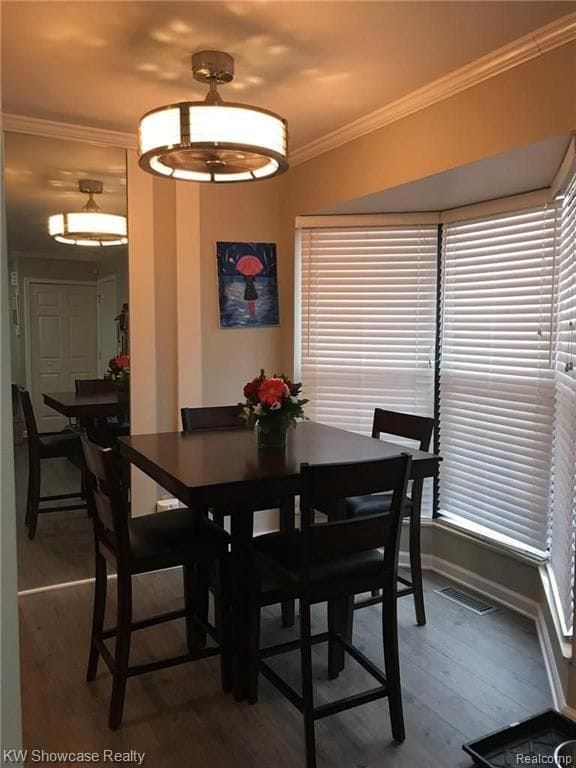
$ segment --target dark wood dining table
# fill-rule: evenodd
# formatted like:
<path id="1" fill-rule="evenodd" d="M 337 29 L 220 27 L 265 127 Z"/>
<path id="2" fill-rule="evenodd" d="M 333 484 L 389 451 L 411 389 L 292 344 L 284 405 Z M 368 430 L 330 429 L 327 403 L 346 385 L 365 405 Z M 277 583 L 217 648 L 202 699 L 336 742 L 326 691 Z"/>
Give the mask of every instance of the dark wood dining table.
<path id="1" fill-rule="evenodd" d="M 301 464 L 360 461 L 394 456 L 406 451 L 412 455 L 412 478 L 435 477 L 441 457 L 390 442 L 378 440 L 306 420 L 289 431 L 286 450 L 258 449 L 256 433 L 246 430 L 206 430 L 188 433 L 177 432 L 137 435 L 118 438 L 120 452 L 137 467 L 191 509 L 204 509 L 222 505 L 227 507 L 231 522 L 231 553 L 235 574 L 236 594 L 234 607 L 238 645 L 234 685 L 234 694 L 239 700 L 245 697 L 246 685 L 245 673 L 246 667 L 242 649 L 246 646 L 242 628 L 246 607 L 243 603 L 243 591 L 245 567 L 242 556 L 245 544 L 253 535 L 254 508 L 264 499 L 299 495 Z"/>

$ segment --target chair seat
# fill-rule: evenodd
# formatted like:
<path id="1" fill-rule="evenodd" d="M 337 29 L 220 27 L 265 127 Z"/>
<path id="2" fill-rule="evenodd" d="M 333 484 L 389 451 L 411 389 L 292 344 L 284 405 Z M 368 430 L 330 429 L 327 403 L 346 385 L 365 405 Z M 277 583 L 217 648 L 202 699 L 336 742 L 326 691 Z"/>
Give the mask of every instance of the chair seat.
<path id="1" fill-rule="evenodd" d="M 377 514 L 381 514 L 390 510 L 392 499 L 392 494 L 388 493 L 351 497 L 347 498 L 346 503 L 346 515 L 350 518 L 367 516 Z M 409 517 L 413 510 L 413 505 L 410 497 L 406 497 L 404 507 L 404 517 Z"/>
<path id="2" fill-rule="evenodd" d="M 75 454 L 81 455 L 81 444 L 80 437 L 77 433 L 70 431 L 65 431 L 54 433 L 41 433 L 38 437 L 39 444 L 42 457 L 68 457 Z"/>
<path id="3" fill-rule="evenodd" d="M 133 518 L 129 522 L 129 530 L 131 558 L 143 566 L 152 560 L 181 563 L 191 560 L 215 560 L 227 552 L 229 536 L 221 527 L 213 524 L 187 507 Z"/>
<path id="4" fill-rule="evenodd" d="M 253 541 L 251 547 L 256 556 L 255 562 L 257 566 L 260 558 L 264 560 L 262 569 L 269 580 L 275 564 L 280 565 L 290 580 L 296 584 L 301 580 L 301 563 L 302 551 L 300 530 L 287 532 L 278 532 L 256 537 Z M 324 582 L 347 581 L 354 579 L 378 579 L 383 573 L 384 566 L 382 551 L 375 549 L 359 553 L 317 562 L 313 564 L 310 570 L 310 581 L 317 585 Z M 276 585 L 265 580 L 263 590 L 274 589 Z"/>

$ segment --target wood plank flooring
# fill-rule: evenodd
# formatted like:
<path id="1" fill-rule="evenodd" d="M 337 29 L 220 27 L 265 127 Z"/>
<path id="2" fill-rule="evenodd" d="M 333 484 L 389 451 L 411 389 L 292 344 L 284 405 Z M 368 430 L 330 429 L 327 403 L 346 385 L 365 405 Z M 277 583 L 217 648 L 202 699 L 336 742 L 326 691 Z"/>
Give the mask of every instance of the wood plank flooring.
<path id="1" fill-rule="evenodd" d="M 194 768 L 300 768 L 303 764 L 303 738 L 300 714 L 263 679 L 258 705 L 239 704 L 220 691 L 218 660 L 211 659 L 129 680 L 124 725 L 118 732 L 109 732 L 106 725 L 111 679 L 102 663 L 97 680 L 88 686 L 84 681 L 88 644 L 92 589 L 90 584 L 20 598 L 25 746 L 54 750 L 145 750 L 148 768 L 187 766 Z M 430 574 L 425 581 L 428 626 L 416 627 L 410 598 L 399 601 L 402 677 L 407 738 L 401 746 L 391 741 L 387 702 L 381 701 L 323 720 L 317 726 L 319 768 L 469 768 L 461 744 L 553 705 L 533 622 L 503 610 L 481 617 L 433 593 L 447 582 Z M 179 571 L 169 571 L 138 578 L 134 604 L 138 616 L 181 606 L 182 588 Z M 154 658 L 184 649 L 184 623 L 177 622 L 134 634 L 133 660 Z M 351 661 L 338 681 L 326 680 L 326 646 L 315 647 L 315 669 L 317 702 L 358 690 L 368 682 L 362 669 Z M 356 612 L 355 641 L 369 657 L 381 664 L 380 625 L 378 607 Z M 263 637 L 266 643 L 290 638 L 294 631 L 281 629 L 277 608 L 264 612 Z M 274 661 L 276 668 L 293 683 L 298 681 L 298 654 L 291 654 Z M 315 630 L 324 628 L 325 613 L 320 606 L 314 613 Z M 114 607 L 114 581 L 110 582 L 110 608 Z"/>
<path id="2" fill-rule="evenodd" d="M 18 560 L 18 585 L 20 591 L 94 577 L 94 571 L 92 525 L 84 510 L 44 514 L 39 515 L 36 539 L 29 541 L 24 521 L 26 508 L 28 473 L 27 445 L 15 446 L 15 470 Z M 50 495 L 77 491 L 80 486 L 80 471 L 66 459 L 52 459 L 42 462 L 42 495 Z"/>

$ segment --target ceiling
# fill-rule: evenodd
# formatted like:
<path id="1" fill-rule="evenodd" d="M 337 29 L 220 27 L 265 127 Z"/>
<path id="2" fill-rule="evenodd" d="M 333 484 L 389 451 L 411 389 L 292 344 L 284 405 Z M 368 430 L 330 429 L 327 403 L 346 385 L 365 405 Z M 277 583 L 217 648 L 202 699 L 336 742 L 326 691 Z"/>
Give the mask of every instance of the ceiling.
<path id="1" fill-rule="evenodd" d="M 492 2 L 331 2 L 284 1 L 176 2 L 8 2 L 2 2 L 2 105 L 5 112 L 135 133 L 140 116 L 149 109 L 183 99 L 203 98 L 204 90 L 192 79 L 189 60 L 191 52 L 204 48 L 220 48 L 236 56 L 237 79 L 223 90 L 225 98 L 271 108 L 289 119 L 292 150 L 298 148 L 576 9 L 576 2 L 536 1 Z"/>
<path id="2" fill-rule="evenodd" d="M 463 206 L 549 187 L 561 164 L 571 139 L 571 134 L 566 134 L 485 159 L 416 181 L 347 202 L 315 212 L 319 214 L 356 214 L 435 211 L 449 210 Z"/>
<path id="3" fill-rule="evenodd" d="M 78 180 L 83 177 L 103 180 L 103 194 L 97 196 L 97 202 L 105 212 L 126 215 L 126 179 L 125 152 L 121 149 L 66 140 L 30 136 L 23 134 L 5 133 L 5 183 L 8 255 L 39 255 L 57 258 L 77 258 L 95 261 L 106 254 L 126 253 L 126 247 L 84 248 L 61 244 L 51 239 L 46 228 L 50 214 L 79 210 L 85 203 L 88 197 L 78 191 Z"/>

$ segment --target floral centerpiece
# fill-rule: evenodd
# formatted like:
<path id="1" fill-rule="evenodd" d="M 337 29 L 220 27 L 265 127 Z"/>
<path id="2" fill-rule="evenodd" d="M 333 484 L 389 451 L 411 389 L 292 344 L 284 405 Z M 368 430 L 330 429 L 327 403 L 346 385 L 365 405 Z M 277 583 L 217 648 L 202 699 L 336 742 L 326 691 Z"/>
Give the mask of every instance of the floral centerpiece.
<path id="1" fill-rule="evenodd" d="M 115 383 L 119 390 L 126 391 L 129 389 L 130 377 L 130 360 L 129 355 L 123 354 L 110 359 L 108 371 L 105 373 L 104 378 Z"/>
<path id="2" fill-rule="evenodd" d="M 295 425 L 298 419 L 305 419 L 303 406 L 309 401 L 301 398 L 301 384 L 293 382 L 283 375 L 266 376 L 264 369 L 260 369 L 260 375 L 246 384 L 243 391 L 246 399 L 243 405 L 242 417 L 248 429 L 253 429 L 257 424 L 258 430 L 258 442 L 260 447 L 283 448 L 286 443 L 286 434 L 290 425 Z"/>

